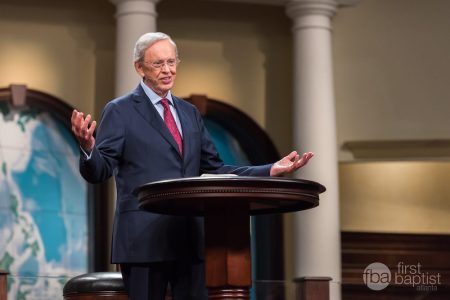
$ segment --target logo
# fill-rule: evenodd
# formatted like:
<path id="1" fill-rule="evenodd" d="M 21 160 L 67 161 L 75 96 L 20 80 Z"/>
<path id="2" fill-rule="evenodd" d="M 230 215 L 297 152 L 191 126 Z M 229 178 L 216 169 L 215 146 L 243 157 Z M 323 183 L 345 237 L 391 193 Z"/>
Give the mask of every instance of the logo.
<path id="1" fill-rule="evenodd" d="M 363 272 L 363 279 L 368 288 L 375 291 L 379 291 L 385 289 L 390 284 L 409 286 L 416 289 L 418 291 L 424 291 L 428 292 L 433 291 L 437 291 L 437 286 L 442 284 L 442 278 L 440 273 L 433 274 L 422 269 L 422 264 L 418 262 L 417 264 L 406 264 L 403 262 L 398 262 L 395 272 L 391 273 L 390 269 L 384 264 L 379 262 L 375 262 L 368 265 Z"/>
<path id="2" fill-rule="evenodd" d="M 382 263 L 376 262 L 372 263 L 365 268 L 363 275 L 363 279 L 368 288 L 375 291 L 379 291 L 384 289 L 390 284 L 391 280 L 391 273 L 388 267 Z"/>

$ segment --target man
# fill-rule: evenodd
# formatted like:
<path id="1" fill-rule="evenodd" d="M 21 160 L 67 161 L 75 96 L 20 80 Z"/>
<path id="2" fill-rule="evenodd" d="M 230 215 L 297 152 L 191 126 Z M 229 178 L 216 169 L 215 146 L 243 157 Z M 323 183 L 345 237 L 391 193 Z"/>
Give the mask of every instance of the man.
<path id="1" fill-rule="evenodd" d="M 97 121 L 91 121 L 91 116 L 74 110 L 72 116 L 72 129 L 81 146 L 80 172 L 87 181 L 93 183 L 102 182 L 114 174 L 116 179 L 117 197 L 112 243 L 112 263 L 120 264 L 125 286 L 131 300 L 163 299 L 169 282 L 174 300 L 205 299 L 207 294 L 204 285 L 204 267 L 202 263 L 203 231 L 202 224 L 198 218 L 160 215 L 139 210 L 137 197 L 132 193 L 135 188 L 145 183 L 166 179 L 198 176 L 204 173 L 231 173 L 250 176 L 279 176 L 292 172 L 306 164 L 313 155 L 310 151 L 301 157 L 294 151 L 274 164 L 250 167 L 225 166 L 213 145 L 199 113 L 194 106 L 170 94 L 174 84 L 179 60 L 176 45 L 170 37 L 163 33 L 147 33 L 139 38 L 134 49 L 134 66 L 142 80 L 133 92 L 109 102 L 104 109 L 101 122 L 95 139 L 93 135 Z"/>

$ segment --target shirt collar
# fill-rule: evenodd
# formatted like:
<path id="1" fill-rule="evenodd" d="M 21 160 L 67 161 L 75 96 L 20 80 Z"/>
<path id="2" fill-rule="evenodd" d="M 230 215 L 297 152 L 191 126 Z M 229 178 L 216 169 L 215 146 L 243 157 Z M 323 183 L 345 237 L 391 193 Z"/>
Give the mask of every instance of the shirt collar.
<path id="1" fill-rule="evenodd" d="M 158 95 L 150 88 L 144 83 L 143 78 L 140 83 L 140 84 L 148 98 L 149 98 L 153 105 L 157 105 L 163 98 Z M 169 100 L 169 102 L 173 107 L 173 101 L 171 93 L 171 91 L 169 90 L 167 95 L 165 98 Z"/>

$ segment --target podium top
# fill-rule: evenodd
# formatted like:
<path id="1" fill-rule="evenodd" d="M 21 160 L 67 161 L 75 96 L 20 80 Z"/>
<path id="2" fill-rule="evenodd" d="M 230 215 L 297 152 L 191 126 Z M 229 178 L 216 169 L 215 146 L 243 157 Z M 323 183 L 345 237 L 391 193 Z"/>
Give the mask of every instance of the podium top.
<path id="1" fill-rule="evenodd" d="M 319 205 L 319 194 L 326 190 L 324 186 L 316 182 L 302 179 L 292 179 L 272 177 L 258 177 L 215 175 L 165 180 L 144 184 L 135 190 L 139 200 L 139 207 L 144 210 L 157 213 L 176 215 L 194 215 L 199 216 L 203 215 L 207 207 L 217 205 L 242 207 L 243 204 L 248 206 L 249 214 L 255 215 L 260 214 L 280 213 L 298 211 L 312 208 Z"/>

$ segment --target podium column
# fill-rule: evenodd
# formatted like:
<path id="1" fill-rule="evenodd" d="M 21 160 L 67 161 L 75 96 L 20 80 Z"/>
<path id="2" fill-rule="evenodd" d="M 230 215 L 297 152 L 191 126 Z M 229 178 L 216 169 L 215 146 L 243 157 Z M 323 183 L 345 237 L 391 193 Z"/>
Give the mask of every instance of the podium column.
<path id="1" fill-rule="evenodd" d="M 143 34 L 147 32 L 152 32 L 156 31 L 156 25 L 157 15 L 155 6 L 161 0 L 110 0 L 116 7 L 116 20 L 117 24 L 116 35 L 116 68 L 115 95 L 119 96 L 127 93 L 131 90 L 135 88 L 139 78 L 134 68 L 133 59 L 133 48 L 138 38 Z"/>
<path id="2" fill-rule="evenodd" d="M 331 32 L 331 19 L 337 9 L 337 2 L 333 0 L 292 0 L 287 3 L 286 12 L 293 21 L 294 55 L 294 147 L 300 151 L 313 151 L 315 156 L 308 166 L 298 172 L 297 176 L 322 182 L 327 188 L 327 192 L 323 194 L 319 207 L 313 210 L 296 213 L 294 217 L 293 241 L 294 265 L 295 278 L 308 277 L 332 277 L 332 282 L 330 286 L 330 297 L 334 300 L 340 299 L 340 287 L 333 282 L 341 282 L 341 265 L 339 207 L 337 143 L 336 133 L 332 59 Z"/>

